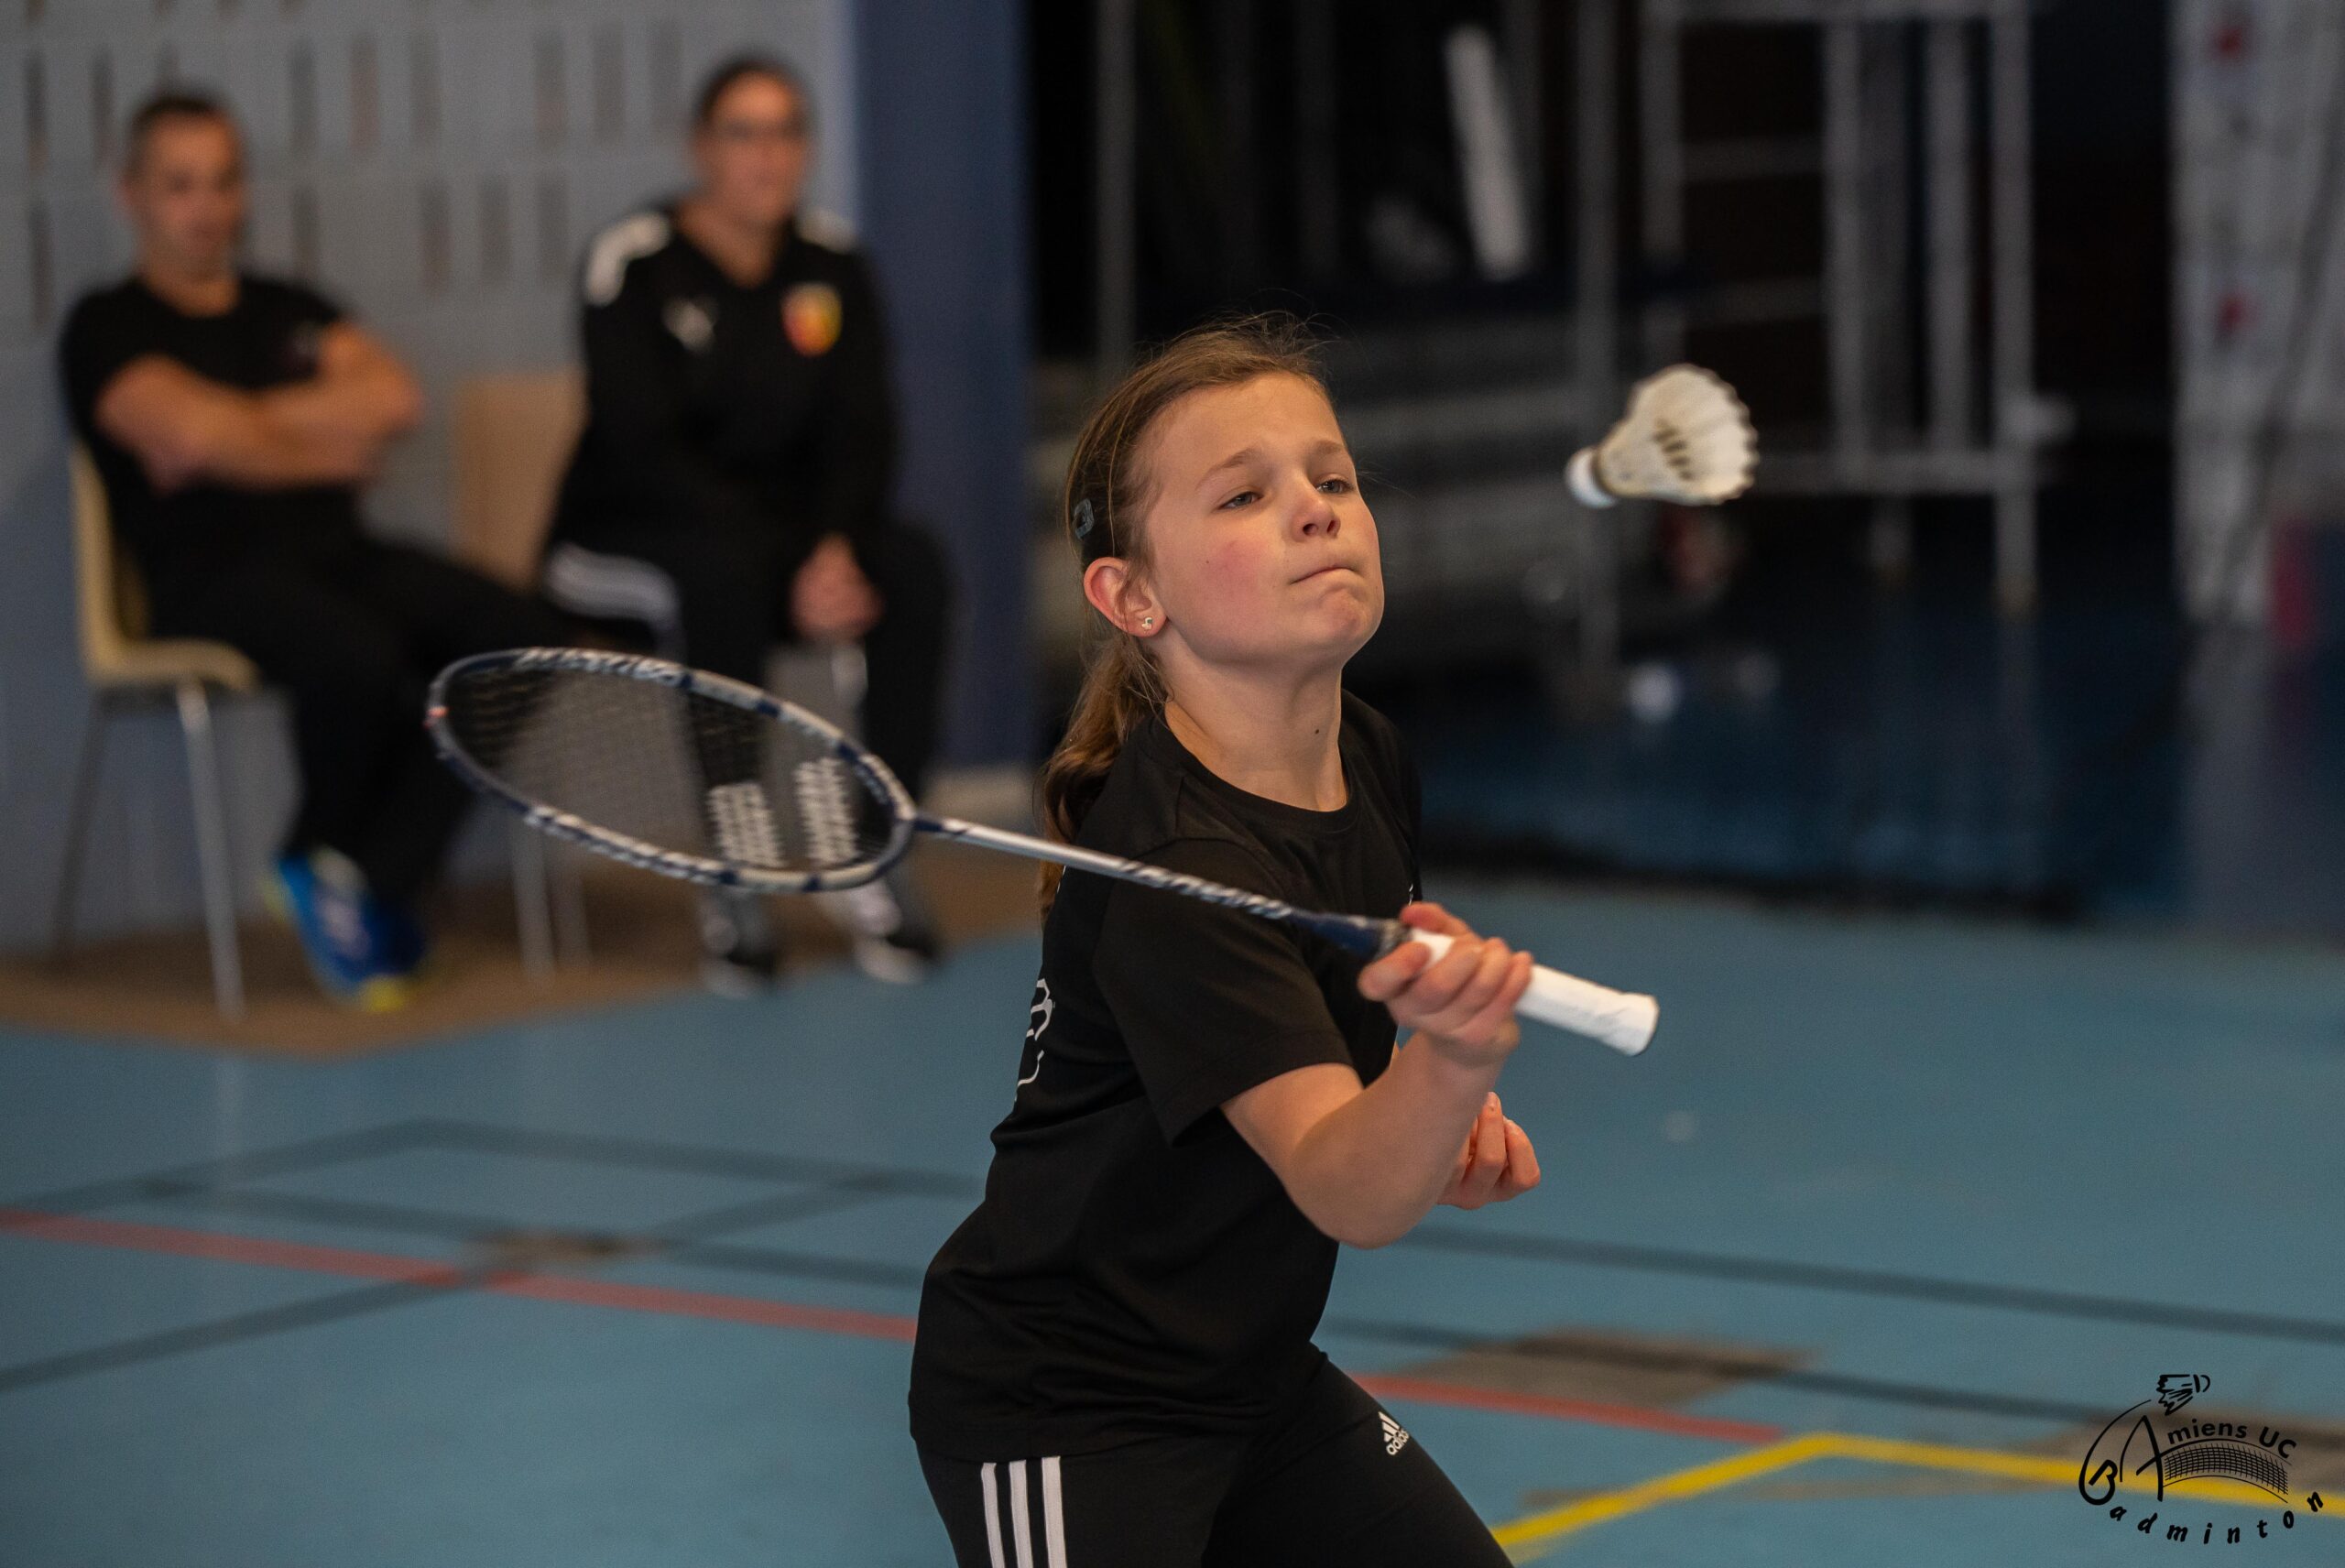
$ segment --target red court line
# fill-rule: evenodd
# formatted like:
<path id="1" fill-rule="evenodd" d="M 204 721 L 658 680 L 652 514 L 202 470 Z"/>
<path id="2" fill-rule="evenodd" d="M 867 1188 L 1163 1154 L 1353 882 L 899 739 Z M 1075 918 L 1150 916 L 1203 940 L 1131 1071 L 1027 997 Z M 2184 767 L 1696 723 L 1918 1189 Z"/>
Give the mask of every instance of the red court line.
<path id="1" fill-rule="evenodd" d="M 452 1264 L 417 1258 L 104 1219 L 0 1207 L 0 1232 L 45 1240 L 451 1289 L 463 1286 L 512 1297 L 909 1343 L 914 1338 L 915 1320 L 906 1316 L 811 1306 L 757 1298 L 564 1276 L 528 1274 L 473 1275 Z M 1780 1427 L 1638 1407 L 1503 1391 L 1426 1378 L 1373 1375 L 1356 1379 L 1376 1397 L 1750 1444 L 1771 1443 L 1784 1435 Z"/>
<path id="2" fill-rule="evenodd" d="M 57 1241 L 443 1288 L 464 1286 L 503 1295 L 906 1342 L 913 1339 L 915 1320 L 908 1317 L 805 1306 L 763 1299 L 556 1276 L 504 1273 L 471 1276 L 456 1266 L 408 1257 L 87 1217 L 53 1215 L 19 1209 L 0 1209 L 0 1231 Z"/>
<path id="3" fill-rule="evenodd" d="M 910 1343 L 914 1339 L 915 1320 L 911 1317 L 807 1306 L 768 1300 L 561 1276 L 526 1275 L 495 1281 L 484 1287 L 502 1294 L 542 1300 Z"/>
<path id="4" fill-rule="evenodd" d="M 0 1230 L 48 1240 L 189 1257 L 333 1275 L 427 1285 L 454 1285 L 464 1277 L 460 1269 L 443 1263 L 407 1257 L 297 1244 L 255 1237 L 0 1207 Z"/>

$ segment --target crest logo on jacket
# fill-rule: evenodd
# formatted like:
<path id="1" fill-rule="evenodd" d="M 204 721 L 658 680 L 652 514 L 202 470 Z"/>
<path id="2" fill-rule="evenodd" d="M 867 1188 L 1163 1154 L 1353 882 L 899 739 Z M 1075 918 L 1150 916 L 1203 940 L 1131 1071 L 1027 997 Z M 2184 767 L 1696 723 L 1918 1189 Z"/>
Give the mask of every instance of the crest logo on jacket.
<path id="1" fill-rule="evenodd" d="M 781 304 L 782 323 L 789 341 L 801 355 L 811 358 L 826 354 L 837 342 L 843 324 L 842 302 L 837 290 L 826 283 L 812 282 L 798 285 L 786 292 Z"/>

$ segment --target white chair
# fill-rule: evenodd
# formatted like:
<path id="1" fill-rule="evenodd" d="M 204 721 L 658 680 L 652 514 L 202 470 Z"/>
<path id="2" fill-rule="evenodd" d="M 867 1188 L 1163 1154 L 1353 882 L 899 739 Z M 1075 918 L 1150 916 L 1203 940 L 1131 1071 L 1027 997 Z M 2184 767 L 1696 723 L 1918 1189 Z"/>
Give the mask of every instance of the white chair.
<path id="1" fill-rule="evenodd" d="M 93 696 L 75 774 L 65 853 L 52 910 L 50 953 L 60 963 L 69 953 L 84 853 L 110 721 L 120 713 L 167 699 L 174 702 L 185 742 L 215 1003 L 223 1018 L 238 1018 L 244 1012 L 244 987 L 236 926 L 235 875 L 213 720 L 213 694 L 248 697 L 264 687 L 258 670 L 235 648 L 211 640 L 148 638 L 145 591 L 132 562 L 116 551 L 104 483 L 86 450 L 76 441 L 69 453 L 81 662 Z M 515 856 L 516 898 L 526 963 L 534 975 L 550 970 L 548 894 L 542 859 L 533 854 Z M 535 840 L 516 824 L 516 841 Z"/>
<path id="2" fill-rule="evenodd" d="M 174 701 L 185 743 L 216 1007 L 224 1018 L 240 1018 L 245 1003 L 235 929 L 234 872 L 212 716 L 211 691 L 244 696 L 260 690 L 259 673 L 243 655 L 223 643 L 185 639 L 157 640 L 145 637 L 146 606 L 143 587 L 130 563 L 116 554 L 104 485 L 87 452 L 77 441 L 69 454 L 74 537 L 81 658 L 93 695 L 74 779 L 64 860 L 53 909 L 51 952 L 60 962 L 70 949 L 82 858 L 110 722 L 118 713 L 168 698 Z"/>

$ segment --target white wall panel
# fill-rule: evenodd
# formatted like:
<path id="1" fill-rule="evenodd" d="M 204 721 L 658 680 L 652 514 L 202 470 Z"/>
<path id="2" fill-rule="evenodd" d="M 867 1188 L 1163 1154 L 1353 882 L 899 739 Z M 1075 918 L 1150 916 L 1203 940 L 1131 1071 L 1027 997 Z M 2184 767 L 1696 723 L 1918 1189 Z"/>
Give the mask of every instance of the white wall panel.
<path id="1" fill-rule="evenodd" d="M 572 355 L 571 275 L 580 248 L 600 223 L 682 182 L 682 117 L 693 82 L 717 59 L 748 47 L 789 54 L 809 75 L 824 133 L 812 199 L 855 217 L 852 0 L 7 0 L 0 11 L 0 806 L 13 830 L 0 840 L 0 948 L 40 939 L 85 698 L 76 672 L 54 333 L 77 293 L 121 273 L 129 247 L 107 189 L 124 118 L 166 69 L 226 97 L 245 129 L 253 185 L 252 260 L 274 271 L 314 265 L 317 283 L 359 313 L 414 364 L 433 399 L 433 421 L 396 459 L 367 509 L 384 534 L 429 541 L 444 536 L 448 441 L 443 419 L 457 382 L 489 369 L 559 365 Z M 86 909 L 93 929 L 193 920 L 195 900 L 184 784 L 172 730 L 162 717 L 125 724 L 115 737 Z M 240 861 L 256 874 L 290 798 L 281 717 L 268 702 L 226 724 Z"/>

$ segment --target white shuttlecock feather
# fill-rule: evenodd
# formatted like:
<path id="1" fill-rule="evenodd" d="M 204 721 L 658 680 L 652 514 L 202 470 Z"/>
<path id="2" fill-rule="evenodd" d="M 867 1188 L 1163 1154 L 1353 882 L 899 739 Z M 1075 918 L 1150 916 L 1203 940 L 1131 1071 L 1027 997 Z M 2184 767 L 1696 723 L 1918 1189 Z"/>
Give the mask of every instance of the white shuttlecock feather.
<path id="1" fill-rule="evenodd" d="M 1756 461 L 1756 439 L 1748 411 L 1729 385 L 1709 370 L 1678 364 L 1642 380 L 1632 388 L 1627 412 L 1598 445 L 1576 452 L 1566 470 L 1573 494 L 1587 506 L 1603 507 L 1629 498 L 1651 498 L 1688 505 L 1716 505 L 1740 495 L 1751 486 Z"/>

